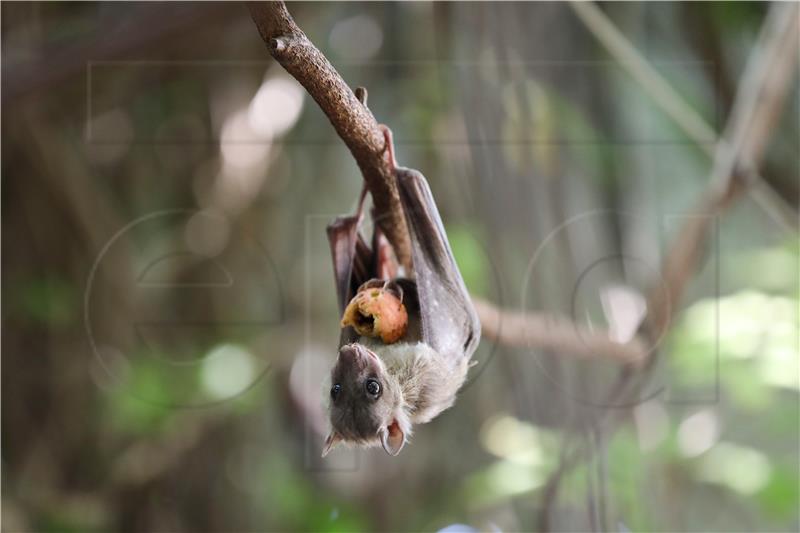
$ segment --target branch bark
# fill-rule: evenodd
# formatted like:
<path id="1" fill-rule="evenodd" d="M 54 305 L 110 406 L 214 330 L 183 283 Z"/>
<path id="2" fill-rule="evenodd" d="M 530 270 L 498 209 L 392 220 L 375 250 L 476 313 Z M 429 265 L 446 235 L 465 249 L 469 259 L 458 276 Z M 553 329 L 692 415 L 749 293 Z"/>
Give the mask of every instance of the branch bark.
<path id="1" fill-rule="evenodd" d="M 378 224 L 393 246 L 400 263 L 410 270 L 412 266 L 408 233 L 393 174 L 387 161 L 384 157 L 385 143 L 383 135 L 373 114 L 359 99 L 327 59 L 314 45 L 297 25 L 292 18 L 283 2 L 250 2 L 248 6 L 253 20 L 270 53 L 308 92 L 328 117 L 335 130 L 350 150 L 362 173 L 365 182 L 372 196 Z"/>

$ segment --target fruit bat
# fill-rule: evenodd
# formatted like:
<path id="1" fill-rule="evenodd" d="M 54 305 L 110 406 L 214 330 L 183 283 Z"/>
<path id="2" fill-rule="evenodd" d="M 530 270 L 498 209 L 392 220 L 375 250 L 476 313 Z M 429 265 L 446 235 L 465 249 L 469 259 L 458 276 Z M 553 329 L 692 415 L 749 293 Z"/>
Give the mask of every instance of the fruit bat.
<path id="1" fill-rule="evenodd" d="M 361 195 L 355 215 L 336 218 L 327 228 L 331 250 L 340 313 L 352 313 L 341 333 L 338 355 L 331 373 L 329 408 L 331 430 L 324 444 L 323 457 L 339 443 L 368 447 L 380 445 L 391 455 L 397 455 L 411 436 L 413 425 L 428 422 L 453 404 L 457 392 L 465 381 L 471 358 L 480 340 L 480 324 L 453 255 L 435 203 L 425 177 L 418 171 L 396 165 L 390 129 L 382 126 L 386 142 L 386 153 L 393 171 L 410 237 L 413 274 L 398 266 L 391 246 L 376 224 L 369 245 L 360 233 L 365 190 Z M 366 294 L 376 297 L 386 294 L 389 307 L 405 308 L 398 319 L 403 327 L 388 338 L 373 334 L 379 329 L 376 320 L 390 320 L 385 316 L 360 312 L 356 301 L 349 307 L 352 298 Z"/>

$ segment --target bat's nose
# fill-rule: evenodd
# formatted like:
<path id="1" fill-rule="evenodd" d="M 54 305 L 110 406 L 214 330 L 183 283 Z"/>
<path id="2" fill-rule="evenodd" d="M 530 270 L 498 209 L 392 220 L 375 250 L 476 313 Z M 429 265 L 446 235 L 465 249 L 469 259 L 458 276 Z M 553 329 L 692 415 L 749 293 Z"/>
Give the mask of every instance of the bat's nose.
<path id="1" fill-rule="evenodd" d="M 352 365 L 362 367 L 369 365 L 373 359 L 378 359 L 370 350 L 356 344 L 350 344 L 342 347 L 339 352 L 339 358 L 340 362 L 346 365 Z"/>
<path id="2" fill-rule="evenodd" d="M 358 350 L 355 346 L 351 345 L 345 345 L 340 349 L 339 354 L 339 358 L 342 362 L 351 364 L 357 362 L 359 358 Z"/>

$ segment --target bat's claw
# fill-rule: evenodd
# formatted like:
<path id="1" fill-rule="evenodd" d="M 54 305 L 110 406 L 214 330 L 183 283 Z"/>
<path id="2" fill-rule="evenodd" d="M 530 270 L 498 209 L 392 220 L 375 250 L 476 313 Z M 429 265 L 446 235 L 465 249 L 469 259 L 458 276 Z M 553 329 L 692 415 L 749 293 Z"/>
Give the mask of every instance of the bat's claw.
<path id="1" fill-rule="evenodd" d="M 379 128 L 380 128 L 384 136 L 385 144 L 384 149 L 388 156 L 388 161 L 392 169 L 398 168 L 397 162 L 395 156 L 393 141 L 393 135 L 391 129 L 387 126 L 383 124 L 379 124 Z"/>

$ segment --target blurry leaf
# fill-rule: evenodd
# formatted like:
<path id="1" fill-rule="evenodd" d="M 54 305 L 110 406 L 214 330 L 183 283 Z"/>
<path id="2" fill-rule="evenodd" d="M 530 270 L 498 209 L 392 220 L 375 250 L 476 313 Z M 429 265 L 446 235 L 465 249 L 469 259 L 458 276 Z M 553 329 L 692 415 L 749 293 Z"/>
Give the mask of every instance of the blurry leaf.
<path id="1" fill-rule="evenodd" d="M 422 136 L 430 135 L 437 118 L 446 104 L 441 98 L 442 90 L 439 78 L 434 75 L 415 76 L 408 87 L 409 93 L 414 95 L 413 104 L 406 112 L 408 122 L 413 128 L 415 135 Z"/>
<path id="2" fill-rule="evenodd" d="M 464 487 L 464 496 L 472 505 L 481 506 L 487 506 L 499 501 L 535 490 L 543 486 L 547 482 L 548 471 L 540 466 L 523 465 L 509 460 L 502 460 L 494 463 L 485 469 L 478 472 L 469 477 Z"/>
<path id="3" fill-rule="evenodd" d="M 595 141 L 603 137 L 586 118 L 584 111 L 573 102 L 535 80 L 527 80 L 522 87 L 516 87 L 512 84 L 505 87 L 502 96 L 506 112 L 503 127 L 503 139 L 521 142 L 508 142 L 503 145 L 508 159 L 515 164 L 518 172 L 524 175 L 530 174 L 529 164 L 533 161 L 544 175 L 549 176 L 557 173 L 556 161 L 553 157 L 560 152 L 553 150 L 553 143 L 589 141 Z M 583 162 L 588 169 L 597 167 L 596 154 L 583 150 L 579 150 L 574 153 L 579 157 L 587 156 Z M 527 100 L 521 101 L 522 96 Z"/>
<path id="4" fill-rule="evenodd" d="M 345 532 L 366 530 L 363 518 L 357 509 L 331 500 L 329 493 L 322 493 L 303 476 L 303 470 L 293 469 L 283 456 L 272 455 L 265 460 L 262 478 L 270 505 L 269 510 L 271 520 L 276 520 L 276 514 L 279 518 L 278 523 L 291 524 L 293 530 L 322 532 Z"/>
<path id="5" fill-rule="evenodd" d="M 704 341 L 697 340 L 689 335 L 683 330 L 679 328 L 670 333 L 669 344 L 670 357 L 668 362 L 671 383 L 681 383 L 681 385 L 690 387 L 705 386 L 709 384 L 714 380 L 715 372 L 709 372 L 715 359 L 716 347 Z"/>
<path id="6" fill-rule="evenodd" d="M 529 422 L 523 421 L 509 414 L 501 413 L 491 417 L 483 424 L 480 434 L 481 443 L 486 450 L 498 457 L 506 459 L 516 463 L 537 466 L 542 466 L 551 462 L 547 459 L 556 455 L 559 445 L 559 440 L 553 432 L 535 426 Z"/>
<path id="7" fill-rule="evenodd" d="M 613 435 L 608 445 L 607 474 L 607 486 L 621 510 L 621 516 L 625 518 L 626 523 L 633 531 L 653 531 L 653 524 L 648 519 L 647 503 L 642 501 L 641 495 L 642 491 L 651 481 L 648 476 L 647 467 L 635 433 L 626 427 Z"/>
<path id="8" fill-rule="evenodd" d="M 63 497 L 56 503 L 52 503 L 35 518 L 34 523 L 36 524 L 35 531 L 45 533 L 89 533 L 106 531 L 110 513 L 103 505 L 101 500 L 95 496 L 77 496 L 73 495 Z"/>
<path id="9" fill-rule="evenodd" d="M 798 287 L 798 273 L 800 269 L 800 257 L 798 257 L 796 240 L 794 238 L 782 246 L 775 246 L 733 253 L 731 259 L 721 263 L 724 271 L 721 275 L 735 284 L 748 286 L 765 291 L 776 291 L 787 292 Z"/>
<path id="10" fill-rule="evenodd" d="M 706 481 L 723 485 L 732 490 L 744 495 L 754 494 L 765 488 L 772 473 L 772 467 L 766 455 L 757 449 L 728 442 L 719 442 L 707 453 L 700 458 L 698 467 L 695 471 L 700 479 Z"/>
<path id="11" fill-rule="evenodd" d="M 64 280 L 52 278 L 32 280 L 22 283 L 17 290 L 12 292 L 15 296 L 18 305 L 26 316 L 33 319 L 47 324 L 64 325 L 72 322 L 77 314 L 77 295 L 74 287 Z"/>
<path id="12" fill-rule="evenodd" d="M 758 494 L 758 501 L 768 514 L 777 519 L 785 520 L 789 519 L 796 523 L 798 519 L 798 501 L 800 501 L 800 478 L 798 478 L 796 465 L 782 467 L 775 471 L 766 487 Z"/>
<path id="13" fill-rule="evenodd" d="M 743 291 L 723 298 L 701 300 L 686 310 L 670 337 L 670 366 L 671 378 L 685 386 L 707 386 L 719 379 L 725 386 L 723 391 L 743 407 L 756 410 L 765 408 L 769 404 L 773 386 L 794 390 L 800 389 L 800 377 L 798 373 L 798 302 L 794 299 L 769 295 L 754 291 Z"/>
<path id="14" fill-rule="evenodd" d="M 749 411 L 760 412 L 767 408 L 771 403 L 773 393 L 768 385 L 764 384 L 761 380 L 756 379 L 752 370 L 752 364 L 745 362 L 726 361 L 720 369 L 720 380 L 724 386 L 724 391 L 739 407 Z"/>
<path id="15" fill-rule="evenodd" d="M 449 226 L 446 231 L 452 250 L 460 271 L 467 287 L 472 294 L 480 296 L 487 296 L 489 281 L 489 267 L 486 254 L 467 226 Z"/>
<path id="16" fill-rule="evenodd" d="M 475 473 L 469 478 L 463 488 L 464 497 L 473 505 L 483 506 L 540 488 L 545 484 L 551 472 L 555 469 L 558 452 L 559 440 L 552 432 L 539 428 L 528 422 L 520 420 L 509 414 L 500 413 L 486 421 L 481 429 L 480 437 L 482 445 L 491 453 L 502 459 Z"/>
<path id="17" fill-rule="evenodd" d="M 770 439 L 779 442 L 798 442 L 798 423 L 787 423 L 787 421 L 796 421 L 800 420 L 800 402 L 797 394 L 789 391 L 780 391 L 774 401 L 774 405 L 779 405 L 780 408 L 766 409 L 760 413 L 760 420 L 764 423 L 765 433 Z"/>
<path id="18" fill-rule="evenodd" d="M 51 513 L 39 518 L 37 522 L 35 531 L 43 533 L 88 533 L 93 530 L 87 527 L 87 525 L 76 520 L 75 517 L 65 516 L 55 513 Z"/>
<path id="19" fill-rule="evenodd" d="M 176 388 L 176 382 L 161 370 L 160 366 L 151 361 L 140 360 L 134 362 L 124 382 L 113 391 L 111 399 L 111 409 L 113 413 L 113 421 L 121 433 L 151 433 L 162 428 L 164 423 L 173 415 L 173 409 L 168 406 L 176 400 L 172 393 Z"/>
<path id="20" fill-rule="evenodd" d="M 315 511 L 308 516 L 307 526 L 302 529 L 312 531 L 317 531 L 323 533 L 349 533 L 355 531 L 362 531 L 366 530 L 364 522 L 359 511 L 353 507 L 349 507 L 346 511 L 336 506 L 322 504 L 317 507 Z"/>
<path id="21" fill-rule="evenodd" d="M 720 28 L 734 30 L 738 33 L 744 28 L 749 29 L 753 33 L 757 31 L 759 25 L 759 21 L 762 20 L 766 6 L 756 2 L 753 3 L 743 2 L 719 3 L 712 2 L 701 5 L 710 12 L 711 20 L 717 21 Z"/>

